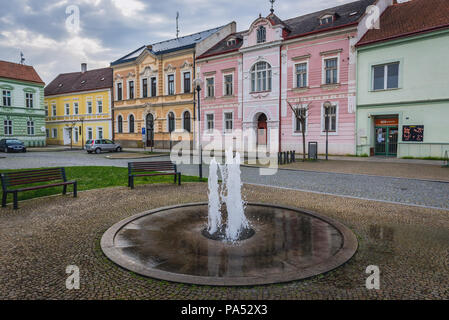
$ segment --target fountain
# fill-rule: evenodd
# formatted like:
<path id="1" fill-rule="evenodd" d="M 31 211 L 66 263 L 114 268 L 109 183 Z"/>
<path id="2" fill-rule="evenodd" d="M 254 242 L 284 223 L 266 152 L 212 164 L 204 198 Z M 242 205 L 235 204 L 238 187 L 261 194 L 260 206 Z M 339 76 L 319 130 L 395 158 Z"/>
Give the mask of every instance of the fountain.
<path id="1" fill-rule="evenodd" d="M 238 152 L 233 158 L 233 151 L 228 149 L 223 166 L 213 158 L 209 166 L 208 195 L 209 201 L 205 203 L 192 203 L 156 209 L 141 213 L 119 222 L 108 229 L 101 239 L 101 247 L 106 256 L 117 264 L 140 275 L 171 281 L 195 284 L 212 285 L 255 285 L 299 280 L 329 271 L 341 265 L 351 258 L 357 249 L 357 241 L 353 233 L 339 222 L 312 212 L 284 206 L 256 203 L 245 203 L 242 199 L 242 184 L 240 176 L 240 156 Z M 222 175 L 220 185 L 218 171 Z"/>

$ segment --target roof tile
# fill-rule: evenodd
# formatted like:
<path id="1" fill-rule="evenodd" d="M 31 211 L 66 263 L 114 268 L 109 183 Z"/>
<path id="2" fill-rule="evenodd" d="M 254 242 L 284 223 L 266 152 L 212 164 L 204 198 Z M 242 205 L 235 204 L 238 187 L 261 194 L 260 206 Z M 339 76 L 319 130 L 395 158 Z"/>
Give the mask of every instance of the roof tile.
<path id="1" fill-rule="evenodd" d="M 26 81 L 42 84 L 45 84 L 32 66 L 29 66 L 15 63 L 4 61 L 0 61 L 0 77 L 3 78 Z"/>

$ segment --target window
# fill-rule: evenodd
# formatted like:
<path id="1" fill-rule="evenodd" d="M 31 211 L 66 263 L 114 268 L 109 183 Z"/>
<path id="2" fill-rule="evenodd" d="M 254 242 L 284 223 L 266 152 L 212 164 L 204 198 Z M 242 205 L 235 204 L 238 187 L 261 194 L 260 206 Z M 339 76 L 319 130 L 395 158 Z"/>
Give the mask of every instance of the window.
<path id="1" fill-rule="evenodd" d="M 173 112 L 170 112 L 168 115 L 168 130 L 170 133 L 174 131 L 175 129 L 175 117 Z"/>
<path id="2" fill-rule="evenodd" d="M 225 75 L 224 78 L 224 95 L 228 96 L 232 96 L 233 94 L 233 75 Z"/>
<path id="3" fill-rule="evenodd" d="M 87 112 L 88 114 L 92 114 L 93 110 L 92 109 L 92 101 L 87 101 Z"/>
<path id="4" fill-rule="evenodd" d="M 183 127 L 185 131 L 190 132 L 191 132 L 191 120 L 190 113 L 189 111 L 185 111 L 183 114 Z"/>
<path id="5" fill-rule="evenodd" d="M 148 79 L 144 78 L 143 80 L 142 78 L 142 96 L 143 98 L 147 98 L 148 96 Z"/>
<path id="6" fill-rule="evenodd" d="M 26 107 L 29 108 L 33 108 L 33 93 L 26 93 Z"/>
<path id="7" fill-rule="evenodd" d="M 236 43 L 236 39 L 229 39 L 227 42 L 227 46 L 230 46 L 228 47 L 235 45 Z"/>
<path id="8" fill-rule="evenodd" d="M 93 131 L 91 127 L 88 127 L 87 130 L 87 140 L 92 140 L 93 138 Z"/>
<path id="9" fill-rule="evenodd" d="M 333 21 L 333 17 L 331 16 L 327 16 L 320 19 L 320 24 L 322 25 L 330 23 L 334 22 Z"/>
<path id="10" fill-rule="evenodd" d="M 167 76 L 168 82 L 168 95 L 173 95 L 175 94 L 174 81 L 174 75 L 172 74 Z"/>
<path id="11" fill-rule="evenodd" d="M 299 88 L 303 88 L 307 87 L 307 63 L 301 63 L 296 65 L 296 87 Z"/>
<path id="12" fill-rule="evenodd" d="M 117 124 L 118 133 L 123 133 L 123 118 L 120 114 L 118 117 Z"/>
<path id="13" fill-rule="evenodd" d="M 296 116 L 296 114 L 293 114 L 294 120 L 294 131 L 295 133 L 302 132 L 302 127 L 301 122 Z M 296 109 L 300 114 L 300 116 L 306 117 L 306 126 L 305 126 L 307 129 L 307 111 L 305 108 L 297 107 Z"/>
<path id="14" fill-rule="evenodd" d="M 207 97 L 213 97 L 215 96 L 214 89 L 214 78 L 207 78 L 206 81 L 206 91 Z"/>
<path id="15" fill-rule="evenodd" d="M 134 115 L 130 115 L 129 118 L 129 133 L 134 133 L 135 131 L 135 122 Z"/>
<path id="16" fill-rule="evenodd" d="M 183 75 L 184 80 L 183 78 L 184 93 L 190 93 L 191 91 L 191 76 L 190 72 L 185 72 Z"/>
<path id="17" fill-rule="evenodd" d="M 74 114 L 77 115 L 79 114 L 79 104 L 78 102 L 74 102 L 73 105 L 74 110 Z"/>
<path id="18" fill-rule="evenodd" d="M 30 120 L 28 120 L 27 123 L 27 134 L 30 135 L 34 135 L 34 121 Z"/>
<path id="19" fill-rule="evenodd" d="M 334 84 L 338 82 L 338 60 L 337 58 L 333 58 L 331 59 L 325 59 L 325 84 Z"/>
<path id="20" fill-rule="evenodd" d="M 228 112 L 224 113 L 224 122 L 225 132 L 232 132 L 233 128 L 233 116 L 232 112 Z"/>
<path id="21" fill-rule="evenodd" d="M 214 130 L 214 114 L 207 114 L 206 120 L 207 126 L 207 131 L 211 132 L 212 131 Z"/>
<path id="22" fill-rule="evenodd" d="M 74 142 L 77 143 L 79 142 L 79 131 L 77 127 L 75 127 L 74 129 L 73 127 L 74 135 Z"/>
<path id="23" fill-rule="evenodd" d="M 157 95 L 157 84 L 156 77 L 152 77 L 151 80 L 151 96 L 154 97 Z"/>
<path id="24" fill-rule="evenodd" d="M 252 67 L 251 72 L 251 91 L 254 92 L 267 91 L 271 91 L 271 75 L 272 77 L 271 67 L 268 63 L 264 62 L 258 62 Z"/>
<path id="25" fill-rule="evenodd" d="M 388 64 L 383 65 L 373 66 L 373 90 L 377 90 L 396 89 L 399 87 L 399 61 L 394 63 Z"/>
<path id="26" fill-rule="evenodd" d="M 11 135 L 13 134 L 12 121 L 13 120 L 4 120 L 4 135 Z"/>
<path id="27" fill-rule="evenodd" d="M 97 138 L 99 139 L 103 139 L 103 129 L 102 127 L 98 127 L 97 130 Z"/>
<path id="28" fill-rule="evenodd" d="M 49 129 L 46 129 L 46 138 L 50 138 L 50 133 Z"/>
<path id="29" fill-rule="evenodd" d="M 261 26 L 257 29 L 257 43 L 262 43 L 266 42 L 266 31 L 265 27 Z"/>
<path id="30" fill-rule="evenodd" d="M 56 116 L 57 114 L 56 104 L 53 103 L 52 106 L 52 116 Z"/>
<path id="31" fill-rule="evenodd" d="M 101 100 L 97 100 L 97 113 L 101 114 L 102 112 L 103 114 L 103 101 Z"/>
<path id="32" fill-rule="evenodd" d="M 129 89 L 128 98 L 130 99 L 134 99 L 134 81 L 129 81 L 128 84 L 128 91 Z"/>
<path id="33" fill-rule="evenodd" d="M 335 105 L 328 108 L 327 109 L 323 107 L 324 125 L 323 131 L 326 131 L 327 128 L 329 132 L 336 132 L 336 123 L 337 109 L 337 105 L 336 107 Z"/>
<path id="34" fill-rule="evenodd" d="M 65 115 L 70 115 L 70 105 L 69 103 L 65 103 Z"/>
<path id="35" fill-rule="evenodd" d="M 58 132 L 57 128 L 52 128 L 52 138 L 57 138 L 58 134 Z"/>
<path id="36" fill-rule="evenodd" d="M 122 100 L 122 83 L 117 83 L 117 100 Z"/>
<path id="37" fill-rule="evenodd" d="M 49 106 L 47 105 L 45 105 L 45 116 L 48 116 L 49 114 Z"/>
<path id="38" fill-rule="evenodd" d="M 9 90 L 2 90 L 3 106 L 11 106 L 11 91 Z"/>

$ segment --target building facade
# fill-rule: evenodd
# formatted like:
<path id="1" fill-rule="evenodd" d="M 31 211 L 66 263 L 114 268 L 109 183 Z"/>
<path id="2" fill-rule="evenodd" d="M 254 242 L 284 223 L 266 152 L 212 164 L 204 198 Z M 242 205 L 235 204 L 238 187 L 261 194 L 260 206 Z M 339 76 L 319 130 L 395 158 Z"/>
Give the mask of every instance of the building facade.
<path id="1" fill-rule="evenodd" d="M 308 107 L 305 134 L 307 142 L 318 142 L 318 152 L 325 153 L 326 127 L 328 128 L 329 154 L 355 154 L 356 53 L 355 45 L 368 30 L 369 8 L 375 4 L 380 15 L 392 1 L 362 0 L 283 21 L 272 12 L 266 17 L 259 16 L 246 31 L 232 34 L 199 57 L 197 63 L 200 69 L 198 76 L 202 78 L 204 83 L 202 106 L 202 141 L 209 148 L 220 149 L 220 145 L 233 143 L 235 148 L 242 150 L 250 150 L 264 146 L 272 152 L 294 150 L 302 153 L 302 129 L 294 113 L 295 108 Z M 214 137 L 219 133 L 225 138 L 218 142 Z M 329 103 L 329 109 L 324 108 Z"/>
<path id="2" fill-rule="evenodd" d="M 0 119 L 2 126 L 0 133 L 0 139 L 9 138 L 15 138 L 23 141 L 27 147 L 46 146 L 45 131 L 44 90 L 45 85 L 33 67 L 4 61 L 0 61 Z"/>
<path id="3" fill-rule="evenodd" d="M 45 99 L 46 133 L 48 144 L 83 147 L 87 140 L 96 139 L 113 139 L 112 106 L 112 68 L 106 68 L 91 70 L 87 70 L 87 65 L 83 63 L 81 72 L 77 72 L 58 75 L 45 89 Z"/>
<path id="4" fill-rule="evenodd" d="M 193 87 L 194 72 L 196 56 L 202 53 L 235 30 L 235 22 L 228 25 L 208 30 L 187 36 L 144 46 L 112 63 L 114 82 L 114 131 L 115 139 L 126 147 L 154 147 L 160 149 L 170 149 L 184 134 L 184 138 L 193 141 L 194 122 L 195 116 L 194 108 L 195 98 Z"/>
<path id="5" fill-rule="evenodd" d="M 358 57 L 357 110 L 357 155 L 381 155 L 403 157 L 444 157 L 449 150 L 449 135 L 446 131 L 449 127 L 449 86 L 446 73 L 449 69 L 447 58 L 449 50 L 449 3 L 444 0 L 415 0 L 408 2 L 394 5 L 388 8 L 380 20 L 380 30 L 370 30 L 357 46 Z M 408 23 L 402 23 L 403 19 L 408 19 Z"/>

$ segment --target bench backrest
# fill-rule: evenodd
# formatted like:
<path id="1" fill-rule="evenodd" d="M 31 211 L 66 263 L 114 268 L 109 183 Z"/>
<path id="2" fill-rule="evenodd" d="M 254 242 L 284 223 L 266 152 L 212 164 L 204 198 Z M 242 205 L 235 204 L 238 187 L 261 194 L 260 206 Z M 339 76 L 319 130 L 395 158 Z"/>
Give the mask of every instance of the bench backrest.
<path id="1" fill-rule="evenodd" d="M 129 174 L 131 174 L 141 172 L 163 171 L 172 171 L 176 172 L 177 170 L 177 166 L 170 161 L 154 161 L 152 162 L 132 162 L 128 163 L 128 170 Z"/>
<path id="2" fill-rule="evenodd" d="M 48 169 L 42 169 L 23 171 L 7 172 L 1 174 L 2 187 L 5 191 L 9 187 L 37 183 L 42 182 L 46 182 L 58 180 L 67 181 L 66 179 L 65 168 L 50 168 Z"/>

